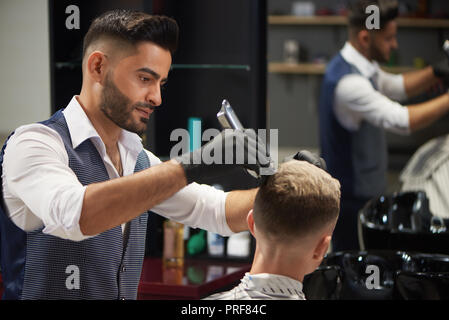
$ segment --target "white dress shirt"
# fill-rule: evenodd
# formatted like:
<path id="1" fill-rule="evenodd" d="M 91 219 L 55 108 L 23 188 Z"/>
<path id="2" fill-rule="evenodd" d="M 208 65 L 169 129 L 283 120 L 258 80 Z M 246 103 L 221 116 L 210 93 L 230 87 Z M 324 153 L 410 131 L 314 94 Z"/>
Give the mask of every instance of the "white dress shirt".
<path id="1" fill-rule="evenodd" d="M 245 273 L 245 275 L 241 280 L 240 284 L 231 290 L 225 292 L 214 294 L 204 299 L 205 300 L 306 300 L 305 296 L 302 290 L 303 286 L 301 282 L 289 277 L 281 275 L 264 273 L 256 274 Z"/>
<path id="2" fill-rule="evenodd" d="M 383 129 L 400 134 L 410 134 L 408 109 L 395 101 L 404 101 L 407 97 L 405 90 L 403 76 L 391 74 L 381 70 L 377 62 L 371 62 L 361 54 L 348 42 L 347 42 L 340 52 L 345 61 L 355 66 L 360 72 L 360 74 L 349 74 L 344 76 L 338 83 L 335 90 L 334 102 L 334 112 L 339 123 L 346 129 L 350 131 L 354 131 L 358 130 L 363 120 Z M 370 82 L 370 78 L 374 82 L 375 86 Z"/>
<path id="3" fill-rule="evenodd" d="M 90 237 L 82 234 L 79 223 L 86 186 L 82 185 L 68 165 L 68 156 L 61 138 L 57 132 L 47 126 L 40 124 L 30 124 L 18 128 L 8 142 L 5 152 L 3 164 L 3 192 L 7 213 L 13 222 L 24 231 L 31 231 L 44 226 L 43 232 L 57 237 L 79 241 Z M 233 234 L 226 223 L 225 210 L 226 193 L 210 186 L 193 183 L 184 188 L 168 199 L 152 208 L 147 208 L 163 216 L 193 227 L 198 227 L 223 235 Z M 87 139 L 91 140 L 102 158 L 110 178 L 120 178 L 106 151 L 106 147 L 76 98 L 74 96 L 63 112 L 68 126 L 74 148 Z M 136 134 L 123 130 L 118 143 L 123 169 L 124 176 L 133 174 L 138 155 L 143 149 L 140 137 Z M 160 159 L 145 149 L 152 166 L 160 164 Z"/>

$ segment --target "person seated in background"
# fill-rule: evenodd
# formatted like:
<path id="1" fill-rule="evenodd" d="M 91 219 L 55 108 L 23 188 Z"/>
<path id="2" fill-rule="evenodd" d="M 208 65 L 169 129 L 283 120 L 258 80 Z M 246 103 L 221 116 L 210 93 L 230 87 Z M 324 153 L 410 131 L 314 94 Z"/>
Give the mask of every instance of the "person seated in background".
<path id="1" fill-rule="evenodd" d="M 254 204 L 247 217 L 247 221 L 250 231 L 256 240 L 256 249 L 251 269 L 241 280 L 240 284 L 229 291 L 213 294 L 205 299 L 210 300 L 291 299 L 305 300 L 302 283 L 305 275 L 314 271 L 320 264 L 330 245 L 332 234 L 338 218 L 340 202 L 340 183 L 325 171 L 305 161 L 291 160 L 280 165 L 277 173 L 267 178 L 261 186 L 257 193 Z"/>

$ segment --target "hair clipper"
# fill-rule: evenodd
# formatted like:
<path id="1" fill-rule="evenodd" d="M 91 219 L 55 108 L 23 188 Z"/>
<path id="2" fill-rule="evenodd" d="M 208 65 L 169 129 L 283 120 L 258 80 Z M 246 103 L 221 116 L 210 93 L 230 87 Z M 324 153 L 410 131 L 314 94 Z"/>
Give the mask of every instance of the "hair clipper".
<path id="1" fill-rule="evenodd" d="M 222 102 L 222 104 L 221 108 L 217 114 L 217 118 L 220 123 L 222 129 L 231 129 L 244 131 L 244 128 L 230 104 L 225 98 Z M 258 178 L 260 177 L 257 173 L 252 170 L 250 170 L 246 169 L 247 172 L 253 176 L 253 177 Z"/>

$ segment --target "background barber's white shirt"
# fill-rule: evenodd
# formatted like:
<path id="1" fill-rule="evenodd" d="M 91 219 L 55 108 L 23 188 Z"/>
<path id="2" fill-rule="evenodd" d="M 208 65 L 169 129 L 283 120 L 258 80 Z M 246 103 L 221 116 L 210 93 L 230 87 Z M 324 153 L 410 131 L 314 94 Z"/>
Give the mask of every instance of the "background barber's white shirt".
<path id="1" fill-rule="evenodd" d="M 62 140 L 57 132 L 43 124 L 33 124 L 19 127 L 9 141 L 5 150 L 2 179 L 3 183 L 3 193 L 8 215 L 19 228 L 26 231 L 31 231 L 44 226 L 43 232 L 59 237 L 76 241 L 83 240 L 90 237 L 82 234 L 79 224 L 85 189 L 78 180 L 75 174 L 68 165 L 68 156 Z M 209 230 L 215 233 L 226 235 L 233 234 L 226 223 L 225 210 L 226 193 L 209 186 L 192 183 L 165 201 L 149 209 L 163 216 L 191 226 Z M 108 156 L 103 142 L 75 97 L 73 97 L 64 112 L 74 148 L 87 139 L 91 139 L 103 160 L 104 164 L 111 179 L 120 177 Z M 123 130 L 118 143 L 123 169 L 124 176 L 133 174 L 138 155 L 142 149 L 141 138 L 136 134 Z M 152 166 L 162 163 L 160 159 L 145 149 Z"/>
<path id="2" fill-rule="evenodd" d="M 338 83 L 335 90 L 334 102 L 334 112 L 337 119 L 344 128 L 351 131 L 357 131 L 364 120 L 376 126 L 392 132 L 405 135 L 410 133 L 408 109 L 395 101 L 402 101 L 407 99 L 402 75 L 391 74 L 381 70 L 377 62 L 371 62 L 361 55 L 348 41 L 340 52 L 345 61 L 353 65 L 359 70 L 361 74 L 349 74 L 344 76 Z M 374 81 L 375 88 L 370 80 Z"/>

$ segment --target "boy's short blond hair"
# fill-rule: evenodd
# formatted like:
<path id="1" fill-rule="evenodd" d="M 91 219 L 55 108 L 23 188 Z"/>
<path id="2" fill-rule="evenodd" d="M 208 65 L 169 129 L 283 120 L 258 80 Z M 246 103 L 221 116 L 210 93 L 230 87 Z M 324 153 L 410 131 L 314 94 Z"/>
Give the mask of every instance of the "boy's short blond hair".
<path id="1" fill-rule="evenodd" d="M 335 223 L 338 217 L 340 206 L 340 183 L 325 171 L 305 161 L 292 160 L 288 162 L 281 164 L 276 174 L 269 177 L 260 187 L 255 200 L 253 214 L 256 227 L 268 237 L 281 241 L 305 236 L 317 231 L 331 223 Z"/>

